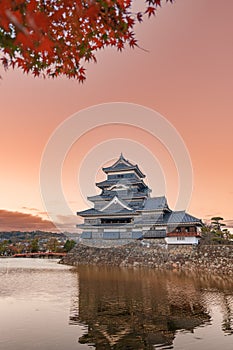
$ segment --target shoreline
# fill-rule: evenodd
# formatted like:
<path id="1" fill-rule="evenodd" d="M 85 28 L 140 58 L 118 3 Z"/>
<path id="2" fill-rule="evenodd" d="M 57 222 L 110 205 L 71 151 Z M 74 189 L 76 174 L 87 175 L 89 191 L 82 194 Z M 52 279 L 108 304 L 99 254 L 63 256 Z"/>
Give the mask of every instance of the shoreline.
<path id="1" fill-rule="evenodd" d="M 147 246 L 139 241 L 135 241 L 126 245 L 105 248 L 89 246 L 79 243 L 63 258 L 61 259 L 60 263 L 73 266 L 84 265 L 110 266 L 129 267 L 145 267 L 164 270 L 189 271 L 198 273 L 203 272 L 218 275 L 233 276 L 233 245 L 211 245 L 189 246 L 172 246 L 167 247 L 159 242 L 147 242 Z"/>

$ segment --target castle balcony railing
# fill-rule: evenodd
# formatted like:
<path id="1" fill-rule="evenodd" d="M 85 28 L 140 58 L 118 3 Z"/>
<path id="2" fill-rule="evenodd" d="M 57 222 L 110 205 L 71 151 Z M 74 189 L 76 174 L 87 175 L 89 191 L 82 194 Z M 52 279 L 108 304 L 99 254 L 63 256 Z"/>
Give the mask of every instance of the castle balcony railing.
<path id="1" fill-rule="evenodd" d="M 167 237 L 201 237 L 201 233 L 199 232 L 187 232 L 184 231 L 180 232 L 169 232 L 167 233 Z"/>

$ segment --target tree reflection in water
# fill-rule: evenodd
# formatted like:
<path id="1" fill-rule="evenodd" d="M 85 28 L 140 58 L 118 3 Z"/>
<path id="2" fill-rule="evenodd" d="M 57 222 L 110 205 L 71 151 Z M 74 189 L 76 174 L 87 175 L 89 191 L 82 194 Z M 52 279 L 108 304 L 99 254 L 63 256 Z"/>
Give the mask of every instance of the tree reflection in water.
<path id="1" fill-rule="evenodd" d="M 79 339 L 79 343 L 93 345 L 97 349 L 139 349 L 172 348 L 173 341 L 177 330 L 193 331 L 195 327 L 210 323 L 210 316 L 203 298 L 202 286 L 193 279 L 186 276 L 170 272 L 155 271 L 143 269 L 128 269 L 85 267 L 78 267 L 79 287 L 79 296 L 74 298 L 70 318 L 70 324 L 88 325 L 88 332 Z"/>

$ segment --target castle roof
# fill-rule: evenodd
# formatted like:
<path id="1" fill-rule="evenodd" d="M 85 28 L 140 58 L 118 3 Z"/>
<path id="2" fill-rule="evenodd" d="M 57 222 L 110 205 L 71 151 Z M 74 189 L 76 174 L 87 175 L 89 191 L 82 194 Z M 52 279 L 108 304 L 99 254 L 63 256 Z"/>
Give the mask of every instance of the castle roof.
<path id="1" fill-rule="evenodd" d="M 122 178 L 120 179 L 114 179 L 112 180 L 108 179 L 98 183 L 96 183 L 96 186 L 100 187 L 98 188 L 110 187 L 116 185 L 136 185 L 140 185 L 143 187 L 147 187 L 143 180 L 132 178 Z"/>
<path id="2" fill-rule="evenodd" d="M 102 208 L 98 210 L 94 209 L 94 208 L 79 212 L 76 214 L 83 216 L 87 216 L 92 215 L 96 216 L 115 215 L 123 215 L 127 214 L 128 215 L 135 214 L 137 215 L 136 211 L 131 208 L 127 203 L 115 196 L 114 198 Z"/>
<path id="3" fill-rule="evenodd" d="M 168 225 L 171 224 L 198 224 L 202 225 L 202 221 L 199 219 L 189 214 L 184 211 L 173 211 L 173 212 L 166 214 L 166 220 Z"/>
<path id="4" fill-rule="evenodd" d="M 99 210 L 102 212 L 116 212 L 124 210 L 124 209 L 128 211 L 132 211 L 133 209 L 129 207 L 128 203 L 127 203 L 123 200 L 118 198 L 118 196 L 114 196 L 114 197 L 108 204 Z"/>
<path id="5" fill-rule="evenodd" d="M 137 173 L 140 178 L 144 178 L 145 176 L 138 167 L 138 166 L 133 164 L 124 158 L 122 152 L 119 158 L 114 164 L 109 167 L 102 168 L 102 170 L 106 173 L 114 172 L 125 171 L 133 170 Z"/>
<path id="6" fill-rule="evenodd" d="M 102 194 L 92 196 L 88 196 L 87 199 L 93 202 L 98 201 L 103 201 L 103 202 L 112 198 L 117 195 L 118 196 L 122 199 L 142 199 L 148 196 L 147 195 L 145 192 L 140 192 L 127 194 L 123 193 L 119 195 L 119 193 L 115 190 L 110 190 L 112 191 L 107 191 Z"/>
<path id="7" fill-rule="evenodd" d="M 145 204 L 142 210 L 148 211 L 155 210 L 162 210 L 166 209 L 170 211 L 169 206 L 168 208 L 167 200 L 165 196 L 159 196 L 161 197 L 156 197 L 148 198 L 145 202 Z"/>
<path id="8" fill-rule="evenodd" d="M 77 215 L 79 215 L 83 217 L 88 216 L 97 216 L 104 217 L 109 215 L 110 216 L 121 216 L 130 215 L 130 216 L 134 215 L 138 215 L 138 213 L 137 212 L 133 210 L 129 210 L 122 208 L 121 210 L 103 211 L 97 210 L 93 208 L 78 212 L 77 211 Z"/>

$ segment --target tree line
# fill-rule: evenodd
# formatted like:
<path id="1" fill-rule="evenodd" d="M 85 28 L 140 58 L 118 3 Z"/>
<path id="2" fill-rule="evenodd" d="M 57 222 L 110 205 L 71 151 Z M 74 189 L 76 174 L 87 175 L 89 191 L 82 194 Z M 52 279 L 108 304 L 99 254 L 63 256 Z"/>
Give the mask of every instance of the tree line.
<path id="1" fill-rule="evenodd" d="M 200 242 L 203 244 L 233 244 L 233 234 L 224 226 L 226 226 L 223 222 L 224 219 L 221 217 L 213 217 L 212 216 L 210 224 L 205 224 L 202 228 L 202 238 Z"/>

